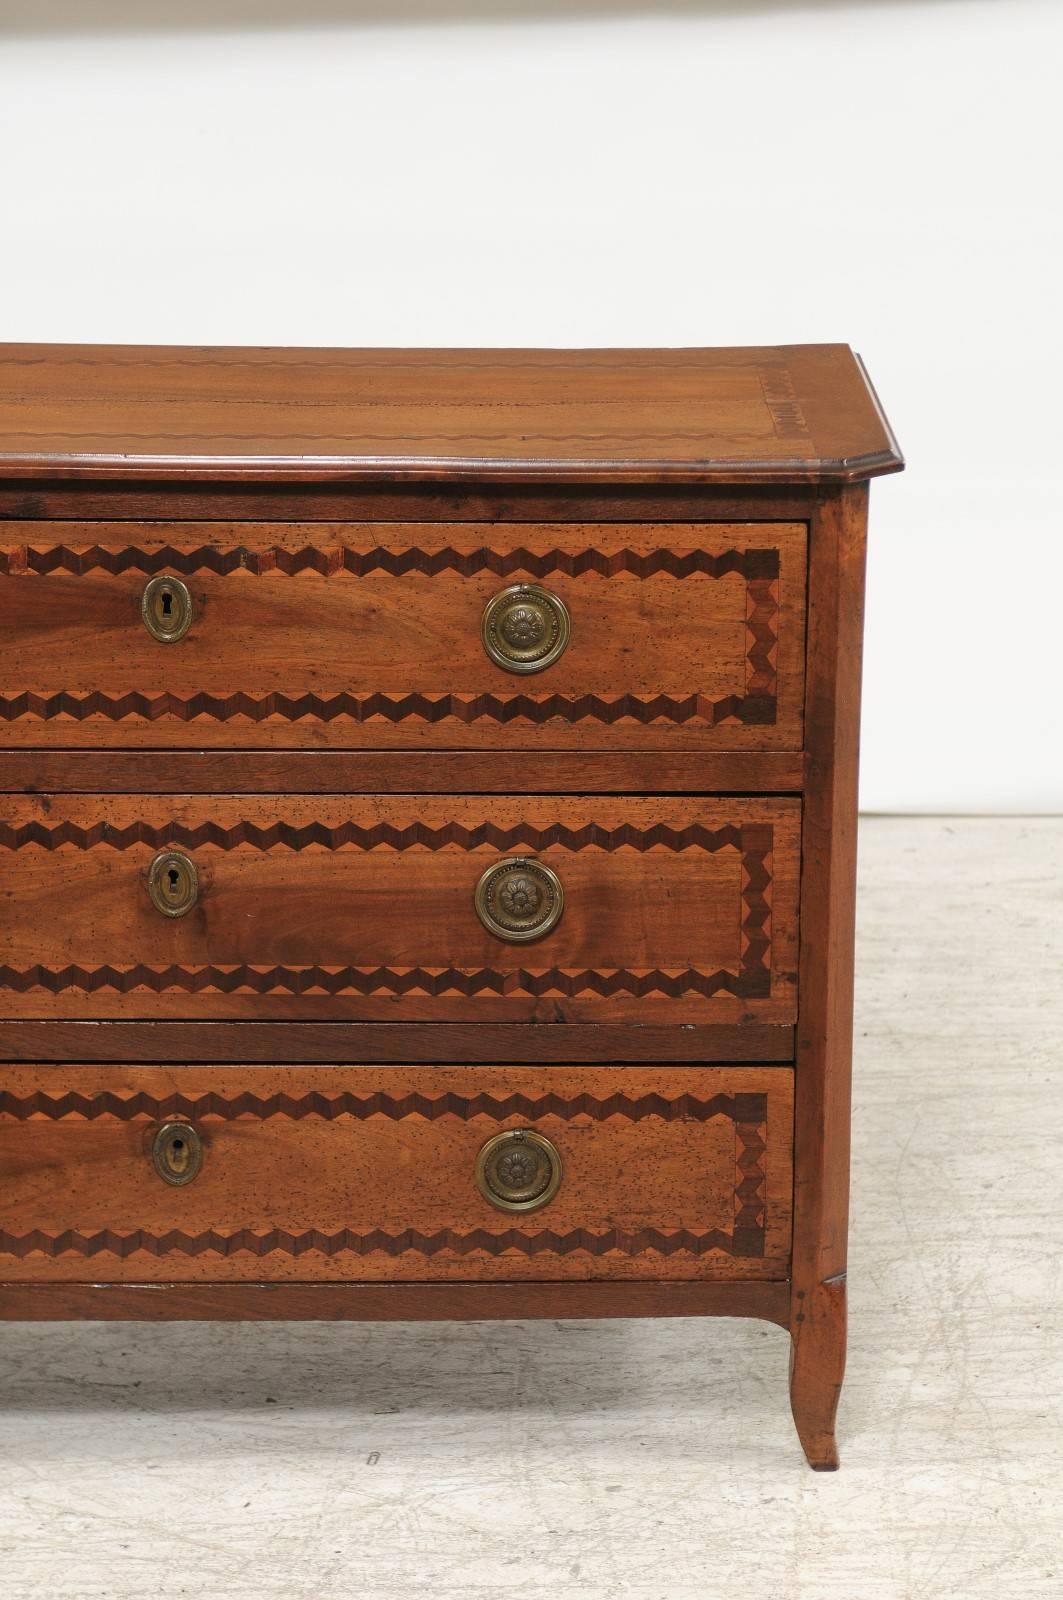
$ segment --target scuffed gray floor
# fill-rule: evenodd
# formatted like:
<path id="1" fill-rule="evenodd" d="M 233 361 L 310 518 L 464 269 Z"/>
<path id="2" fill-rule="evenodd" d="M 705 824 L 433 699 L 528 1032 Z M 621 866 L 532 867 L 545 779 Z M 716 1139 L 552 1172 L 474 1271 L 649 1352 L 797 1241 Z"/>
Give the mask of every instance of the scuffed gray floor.
<path id="1" fill-rule="evenodd" d="M 842 1471 L 814 1476 L 804 1465 L 786 1407 L 787 1338 L 767 1325 L 695 1321 L 444 1326 L 9 1325 L 0 1332 L 0 1591 L 5 1600 L 174 1597 L 376 1600 L 385 1597 L 630 1596 L 637 1600 L 1036 1600 L 1063 1597 L 1063 821 L 873 819 L 862 828 L 850 1364 L 840 1421 Z"/>

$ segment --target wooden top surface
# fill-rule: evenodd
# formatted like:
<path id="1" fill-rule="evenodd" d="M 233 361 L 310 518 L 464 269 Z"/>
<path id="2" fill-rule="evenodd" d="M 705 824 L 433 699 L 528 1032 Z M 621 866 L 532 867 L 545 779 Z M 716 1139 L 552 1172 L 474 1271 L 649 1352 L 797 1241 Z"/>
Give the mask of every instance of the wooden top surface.
<path id="1" fill-rule="evenodd" d="M 903 461 L 858 360 L 846 345 L 664 350 L 297 350 L 293 349 L 0 345 L 0 479 L 61 478 L 232 480 L 463 480 L 587 482 L 787 483 L 848 482 L 902 468 Z"/>

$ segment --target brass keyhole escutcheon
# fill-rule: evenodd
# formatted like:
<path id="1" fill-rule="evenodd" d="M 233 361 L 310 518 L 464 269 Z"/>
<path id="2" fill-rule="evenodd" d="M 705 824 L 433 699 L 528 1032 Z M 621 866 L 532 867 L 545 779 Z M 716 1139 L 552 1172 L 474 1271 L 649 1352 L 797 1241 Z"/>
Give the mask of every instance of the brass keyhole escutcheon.
<path id="1" fill-rule="evenodd" d="M 484 1196 L 495 1208 L 511 1212 L 528 1212 L 545 1206 L 557 1193 L 563 1174 L 561 1156 L 552 1141 L 534 1129 L 513 1129 L 499 1133 L 487 1141 L 478 1153 L 475 1172 L 476 1184 Z"/>
<path id="2" fill-rule="evenodd" d="M 162 1125 L 155 1135 L 151 1149 L 151 1159 L 156 1172 L 163 1181 L 173 1186 L 182 1186 L 191 1182 L 199 1173 L 203 1158 L 202 1138 L 192 1125 L 180 1122 L 170 1122 Z"/>
<path id="3" fill-rule="evenodd" d="M 501 860 L 482 874 L 475 889 L 474 902 L 477 914 L 484 926 L 496 937 L 505 942 L 522 943 L 534 941 L 548 934 L 559 923 L 564 907 L 564 890 L 558 875 L 549 867 L 533 858 L 512 857 Z"/>
<path id="4" fill-rule="evenodd" d="M 154 857 L 149 868 L 147 886 L 152 903 L 159 912 L 171 918 L 178 918 L 187 914 L 197 902 L 199 885 L 197 868 L 190 857 L 178 850 L 162 850 Z"/>
<path id="5" fill-rule="evenodd" d="M 567 608 L 558 596 L 543 587 L 532 584 L 516 584 L 504 589 L 489 601 L 481 620 L 481 636 L 486 653 L 498 665 L 511 672 L 524 674 L 539 672 L 553 664 L 567 648 L 571 631 L 571 621 Z"/>
<path id="6" fill-rule="evenodd" d="M 190 591 L 181 579 L 167 575 L 160 575 L 149 580 L 144 589 L 141 604 L 141 615 L 148 632 L 158 641 L 167 643 L 179 641 L 188 630 L 193 618 L 193 605 Z"/>

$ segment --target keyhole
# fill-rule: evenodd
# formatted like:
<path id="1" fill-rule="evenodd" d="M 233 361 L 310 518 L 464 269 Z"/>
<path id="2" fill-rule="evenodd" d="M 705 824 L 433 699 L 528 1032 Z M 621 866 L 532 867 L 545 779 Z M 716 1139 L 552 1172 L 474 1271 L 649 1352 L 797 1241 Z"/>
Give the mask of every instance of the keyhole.
<path id="1" fill-rule="evenodd" d="M 172 643 L 182 638 L 188 630 L 192 617 L 192 598 L 187 588 L 180 579 L 163 576 L 157 576 L 150 579 L 145 587 L 141 601 L 142 620 L 150 633 L 161 642 Z"/>
<path id="2" fill-rule="evenodd" d="M 165 1124 L 156 1133 L 152 1146 L 152 1161 L 158 1175 L 167 1183 L 180 1186 L 192 1181 L 200 1171 L 203 1155 L 203 1147 L 199 1135 L 192 1126 L 184 1124 Z"/>
<path id="3" fill-rule="evenodd" d="M 182 917 L 196 904 L 198 897 L 198 875 L 194 861 L 182 852 L 166 850 L 158 853 L 149 868 L 147 887 L 150 898 L 157 911 L 169 917 Z"/>

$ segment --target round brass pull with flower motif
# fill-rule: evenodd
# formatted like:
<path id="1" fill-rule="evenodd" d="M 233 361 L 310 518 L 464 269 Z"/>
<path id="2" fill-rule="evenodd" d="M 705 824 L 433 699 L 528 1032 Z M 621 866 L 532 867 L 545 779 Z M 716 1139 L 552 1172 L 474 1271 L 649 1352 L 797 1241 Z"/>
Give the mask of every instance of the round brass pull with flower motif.
<path id="1" fill-rule="evenodd" d="M 475 1172 L 477 1186 L 488 1201 L 499 1209 L 512 1212 L 526 1212 L 545 1206 L 556 1195 L 562 1179 L 562 1161 L 556 1146 L 545 1136 L 533 1129 L 511 1129 L 495 1135 L 484 1144 L 478 1154 Z"/>
<path id="2" fill-rule="evenodd" d="M 564 908 L 564 892 L 559 876 L 549 867 L 533 858 L 511 857 L 499 861 L 482 874 L 476 886 L 474 901 L 477 914 L 488 931 L 501 940 L 516 943 L 531 942 L 544 936 L 558 924 Z"/>
<path id="3" fill-rule="evenodd" d="M 515 584 L 501 591 L 490 600 L 482 616 L 481 635 L 486 653 L 496 664 L 513 673 L 536 673 L 552 665 L 562 654 L 568 645 L 571 629 L 570 613 L 559 597 L 543 587 L 532 584 Z"/>

